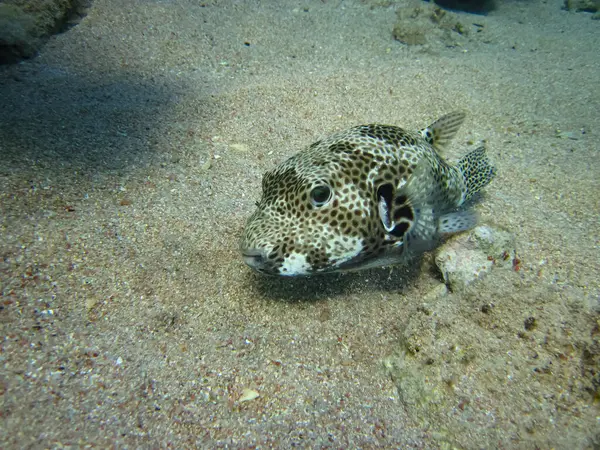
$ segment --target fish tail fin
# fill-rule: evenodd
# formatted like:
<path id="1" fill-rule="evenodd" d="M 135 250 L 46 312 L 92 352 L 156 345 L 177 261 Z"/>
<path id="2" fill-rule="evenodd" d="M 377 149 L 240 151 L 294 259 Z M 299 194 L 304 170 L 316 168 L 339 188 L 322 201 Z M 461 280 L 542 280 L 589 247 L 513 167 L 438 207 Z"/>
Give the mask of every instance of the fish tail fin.
<path id="1" fill-rule="evenodd" d="M 466 192 L 460 204 L 469 199 L 477 192 L 490 183 L 496 174 L 496 169 L 489 160 L 486 150 L 484 146 L 480 146 L 459 160 L 457 165 L 459 170 L 463 176 L 466 187 Z"/>

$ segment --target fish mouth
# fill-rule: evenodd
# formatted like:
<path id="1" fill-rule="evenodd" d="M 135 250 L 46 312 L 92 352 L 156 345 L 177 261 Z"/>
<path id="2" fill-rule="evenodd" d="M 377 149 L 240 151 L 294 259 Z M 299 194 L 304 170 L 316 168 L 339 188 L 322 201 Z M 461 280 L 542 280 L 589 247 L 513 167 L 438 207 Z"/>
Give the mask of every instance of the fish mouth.
<path id="1" fill-rule="evenodd" d="M 246 249 L 242 251 L 242 258 L 246 264 L 253 268 L 258 267 L 264 265 L 265 260 L 264 256 L 264 252 L 258 249 Z"/>
<path id="2" fill-rule="evenodd" d="M 276 275 L 277 273 L 274 269 L 273 262 L 268 259 L 266 250 L 260 249 L 242 249 L 241 253 L 245 264 L 249 266 L 252 269 L 263 274 L 272 275 Z"/>

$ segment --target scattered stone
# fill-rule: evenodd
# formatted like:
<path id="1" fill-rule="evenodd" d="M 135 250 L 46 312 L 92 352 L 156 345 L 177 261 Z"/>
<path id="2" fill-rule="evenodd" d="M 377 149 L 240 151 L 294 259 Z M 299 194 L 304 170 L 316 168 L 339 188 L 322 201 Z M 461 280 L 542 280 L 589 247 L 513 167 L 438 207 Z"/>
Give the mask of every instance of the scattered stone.
<path id="1" fill-rule="evenodd" d="M 229 145 L 230 148 L 238 152 L 247 152 L 248 150 L 248 146 L 244 144 L 236 143 L 234 143 Z"/>
<path id="2" fill-rule="evenodd" d="M 92 297 L 90 297 L 86 299 L 85 304 L 86 308 L 88 311 L 92 309 L 98 304 L 98 300 Z"/>
<path id="3" fill-rule="evenodd" d="M 423 45 L 427 43 L 425 32 L 425 29 L 415 24 L 409 24 L 399 23 L 394 26 L 393 33 L 394 39 L 395 39 L 407 45 Z"/>
<path id="4" fill-rule="evenodd" d="M 526 319 L 525 318 L 524 325 L 525 330 L 530 331 L 535 329 L 537 325 L 537 322 L 535 318 L 531 316 Z"/>
<path id="5" fill-rule="evenodd" d="M 494 306 L 494 304 L 483 304 L 480 309 L 484 314 L 489 314 L 491 313 Z"/>
<path id="6" fill-rule="evenodd" d="M 418 371 L 414 365 L 409 364 L 405 361 L 406 356 L 403 352 L 386 358 L 383 362 L 384 368 L 387 373 L 390 377 L 396 388 L 400 401 L 407 406 L 415 406 L 419 407 L 428 405 L 435 397 L 434 393 L 426 384 L 424 375 Z"/>
<path id="7" fill-rule="evenodd" d="M 458 15 L 431 4 L 410 3 L 406 6 L 402 7 L 397 10 L 397 21 L 393 29 L 393 38 L 409 46 L 431 44 L 438 42 L 450 47 L 461 46 L 465 43 L 471 34 L 469 27 L 460 21 Z"/>
<path id="8" fill-rule="evenodd" d="M 577 140 L 581 138 L 579 137 L 585 133 L 582 131 L 565 131 L 558 129 L 555 130 L 555 135 L 557 138 L 566 139 Z"/>
<path id="9" fill-rule="evenodd" d="M 485 226 L 479 226 L 468 233 L 460 234 L 449 241 L 438 250 L 435 258 L 435 262 L 449 288 L 453 291 L 462 289 L 474 281 L 483 277 L 497 265 L 511 265 L 516 258 L 515 240 L 513 235 L 506 231 Z"/>
<path id="10" fill-rule="evenodd" d="M 439 299 L 448 295 L 448 289 L 446 285 L 442 283 L 441 283 L 432 289 L 424 296 L 423 301 L 425 303 L 431 302 Z"/>
<path id="11" fill-rule="evenodd" d="M 259 393 L 255 390 L 244 388 L 246 389 L 243 389 L 242 393 L 238 400 L 240 403 L 253 400 L 259 397 Z"/>

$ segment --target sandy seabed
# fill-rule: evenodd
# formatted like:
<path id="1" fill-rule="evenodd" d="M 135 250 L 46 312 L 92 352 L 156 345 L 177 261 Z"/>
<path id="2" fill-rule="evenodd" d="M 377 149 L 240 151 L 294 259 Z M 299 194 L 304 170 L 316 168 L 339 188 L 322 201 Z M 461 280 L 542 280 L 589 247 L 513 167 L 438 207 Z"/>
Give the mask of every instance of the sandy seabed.
<path id="1" fill-rule="evenodd" d="M 0 68 L 0 331 L 0 448 L 114 447 L 119 448 L 376 448 L 600 448 L 600 177 L 599 162 L 600 102 L 600 24 L 587 14 L 563 11 L 561 1 L 506 1 L 487 16 L 457 13 L 469 33 L 450 43 L 432 34 L 425 45 L 408 46 L 392 39 L 399 1 L 220 2 L 96 0 L 80 24 L 50 41 L 36 59 Z M 261 175 L 314 140 L 357 124 L 379 122 L 417 129 L 458 108 L 470 113 L 447 156 L 457 160 L 473 142 L 485 140 L 499 173 L 476 206 L 484 224 L 508 230 L 516 236 L 519 264 L 501 266 L 461 292 L 446 292 L 429 254 L 413 266 L 303 279 L 264 278 L 248 270 L 236 250 L 245 221 L 260 197 Z"/>

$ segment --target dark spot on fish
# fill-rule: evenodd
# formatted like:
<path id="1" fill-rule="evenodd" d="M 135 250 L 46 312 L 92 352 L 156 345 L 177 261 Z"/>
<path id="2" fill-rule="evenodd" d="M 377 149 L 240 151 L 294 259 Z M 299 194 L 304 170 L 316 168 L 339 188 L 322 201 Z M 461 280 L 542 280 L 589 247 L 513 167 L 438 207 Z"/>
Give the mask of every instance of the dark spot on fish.
<path id="1" fill-rule="evenodd" d="M 404 205 L 394 211 L 394 221 L 398 221 L 401 219 L 405 218 L 411 221 L 415 220 L 414 219 L 414 215 L 413 211 L 411 207 L 407 205 Z"/>
<path id="2" fill-rule="evenodd" d="M 411 145 L 415 143 L 414 139 L 407 135 L 405 131 L 401 128 L 395 126 L 371 124 L 358 127 L 358 132 L 363 136 L 369 137 L 373 139 L 384 141 L 386 143 L 394 146 L 405 145 Z"/>
<path id="3" fill-rule="evenodd" d="M 356 145 L 345 141 L 341 141 L 333 144 L 328 147 L 329 151 L 333 152 L 334 153 L 344 153 L 351 154 L 357 151 L 356 146 Z"/>
<path id="4" fill-rule="evenodd" d="M 410 227 L 410 224 L 407 222 L 401 222 L 393 228 L 390 232 L 393 236 L 398 237 L 403 237 Z"/>
<path id="5" fill-rule="evenodd" d="M 392 183 L 387 183 L 380 186 L 377 190 L 377 202 L 380 198 L 384 198 L 388 212 L 391 208 L 393 193 L 394 189 Z"/>

